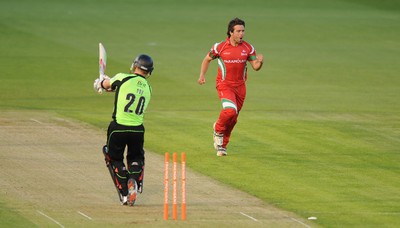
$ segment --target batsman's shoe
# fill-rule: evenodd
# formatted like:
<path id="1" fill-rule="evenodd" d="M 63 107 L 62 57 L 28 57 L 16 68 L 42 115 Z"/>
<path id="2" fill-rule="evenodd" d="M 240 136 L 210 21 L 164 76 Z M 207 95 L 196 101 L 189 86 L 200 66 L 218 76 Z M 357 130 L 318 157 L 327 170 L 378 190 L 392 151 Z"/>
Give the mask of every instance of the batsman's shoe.
<path id="1" fill-rule="evenodd" d="M 137 197 L 138 187 L 137 183 L 136 182 L 133 178 L 130 178 L 128 181 L 128 197 L 127 195 L 128 200 L 128 204 L 129 206 L 133 206 L 135 203 Z"/>
<path id="2" fill-rule="evenodd" d="M 217 151 L 219 147 L 222 147 L 223 141 L 223 134 L 219 133 L 218 134 L 215 130 L 215 124 L 214 122 L 213 128 L 214 132 L 213 130 L 213 135 L 214 147 Z"/>
<path id="3" fill-rule="evenodd" d="M 226 156 L 227 154 L 226 148 L 224 148 L 221 146 L 217 148 L 217 156 Z"/>
<path id="4" fill-rule="evenodd" d="M 126 196 L 121 196 L 121 205 L 127 205 L 128 203 L 128 197 Z"/>

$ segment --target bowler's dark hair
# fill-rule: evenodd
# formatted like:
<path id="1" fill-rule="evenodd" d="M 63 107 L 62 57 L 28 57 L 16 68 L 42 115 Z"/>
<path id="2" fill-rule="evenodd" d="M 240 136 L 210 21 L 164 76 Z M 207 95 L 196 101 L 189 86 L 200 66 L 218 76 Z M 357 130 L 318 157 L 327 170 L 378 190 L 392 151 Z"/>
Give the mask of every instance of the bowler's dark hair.
<path id="1" fill-rule="evenodd" d="M 232 19 L 229 23 L 228 25 L 228 29 L 227 34 L 229 38 L 231 36 L 230 33 L 231 32 L 235 31 L 234 30 L 234 26 L 239 25 L 243 25 L 245 28 L 245 22 L 242 20 L 236 17 L 237 18 Z"/>

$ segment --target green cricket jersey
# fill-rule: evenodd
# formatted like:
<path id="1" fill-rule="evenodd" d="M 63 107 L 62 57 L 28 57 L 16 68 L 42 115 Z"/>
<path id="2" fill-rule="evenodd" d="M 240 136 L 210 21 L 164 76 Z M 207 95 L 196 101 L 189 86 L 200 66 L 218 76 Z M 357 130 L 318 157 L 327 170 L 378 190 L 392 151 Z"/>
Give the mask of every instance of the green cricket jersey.
<path id="1" fill-rule="evenodd" d="M 115 96 L 113 118 L 117 123 L 122 125 L 129 126 L 138 126 L 143 124 L 143 120 L 145 111 L 150 101 L 152 89 L 145 78 L 139 75 L 131 74 L 119 73 L 110 79 L 111 87 L 116 93 Z"/>

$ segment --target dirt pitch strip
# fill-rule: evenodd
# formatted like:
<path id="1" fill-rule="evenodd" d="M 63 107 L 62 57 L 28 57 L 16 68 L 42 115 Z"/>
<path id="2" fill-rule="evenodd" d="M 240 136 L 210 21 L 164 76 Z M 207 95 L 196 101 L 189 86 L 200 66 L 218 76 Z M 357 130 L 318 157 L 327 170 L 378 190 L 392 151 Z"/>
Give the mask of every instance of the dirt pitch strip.
<path id="1" fill-rule="evenodd" d="M 101 131 L 87 124 L 69 120 L 50 113 L 42 112 L 4 112 L 0 113 L 0 170 L 1 174 L 0 191 L 0 201 L 5 209 L 14 211 L 40 227 L 112 227 L 133 225 L 137 227 L 272 227 L 316 227 L 311 222 L 294 214 L 277 209 L 256 198 L 187 169 L 187 221 L 163 220 L 163 156 L 146 151 L 146 163 L 144 192 L 139 195 L 135 207 L 121 206 L 104 162 L 101 148 L 105 141 L 105 130 Z M 190 161 L 190 152 L 186 157 Z"/>

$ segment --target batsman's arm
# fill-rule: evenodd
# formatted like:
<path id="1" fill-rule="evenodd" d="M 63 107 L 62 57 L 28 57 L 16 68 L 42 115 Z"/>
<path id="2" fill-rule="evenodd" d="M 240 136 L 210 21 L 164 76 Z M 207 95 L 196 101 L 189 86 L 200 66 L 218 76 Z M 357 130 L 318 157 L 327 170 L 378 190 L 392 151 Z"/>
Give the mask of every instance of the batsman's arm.
<path id="1" fill-rule="evenodd" d="M 105 91 L 110 92 L 112 91 L 111 86 L 110 80 L 109 78 L 105 78 L 103 81 L 102 79 L 101 86 Z"/>
<path id="2" fill-rule="evenodd" d="M 102 75 L 94 81 L 94 90 L 97 92 L 101 94 L 104 90 L 108 92 L 110 92 L 112 91 L 110 82 L 110 78 L 106 75 Z"/>
<path id="3" fill-rule="evenodd" d="M 208 53 L 203 60 L 201 65 L 201 69 L 200 74 L 198 81 L 199 84 L 202 85 L 206 83 L 205 75 L 209 67 L 210 62 L 214 59 L 210 57 Z"/>

